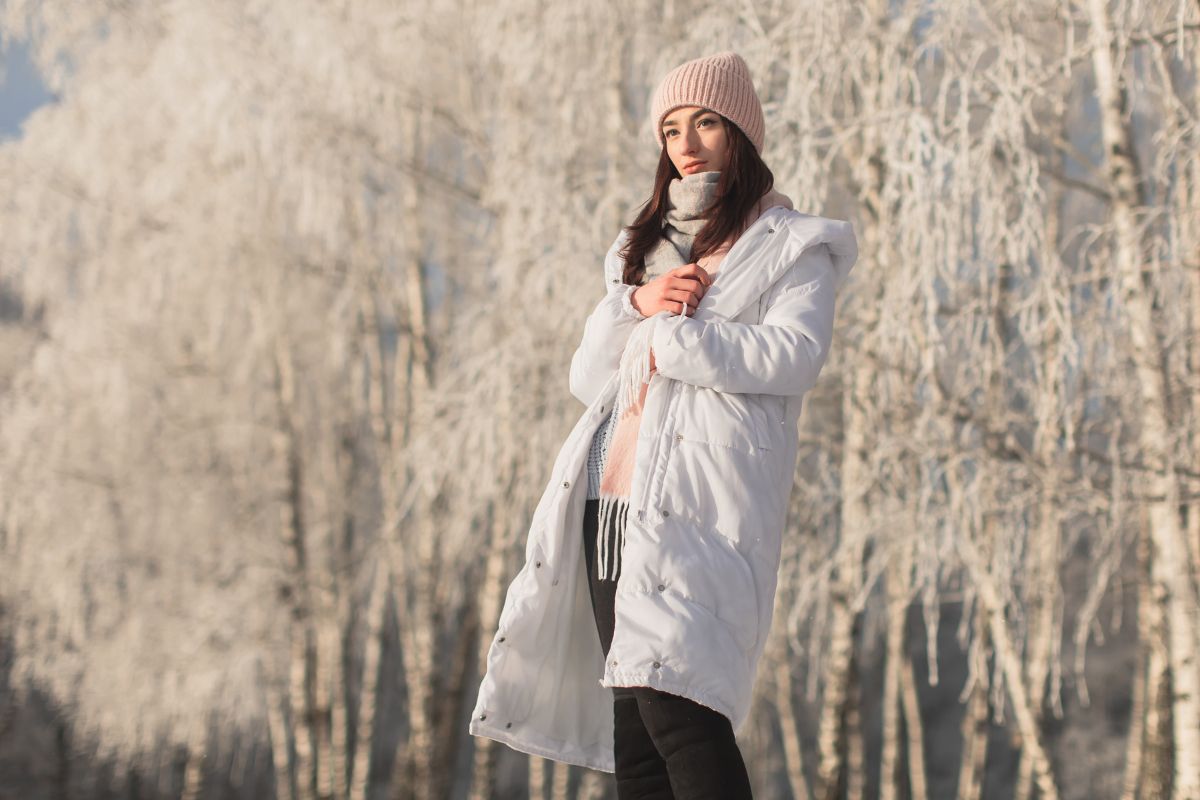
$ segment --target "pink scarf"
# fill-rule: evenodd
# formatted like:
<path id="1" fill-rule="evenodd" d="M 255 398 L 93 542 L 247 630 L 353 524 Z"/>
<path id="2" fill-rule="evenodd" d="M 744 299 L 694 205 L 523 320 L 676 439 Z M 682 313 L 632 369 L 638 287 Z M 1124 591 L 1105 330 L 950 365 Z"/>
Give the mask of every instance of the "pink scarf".
<path id="1" fill-rule="evenodd" d="M 600 484 L 600 507 L 597 542 L 597 564 L 599 579 L 614 580 L 620 573 L 620 557 L 624 544 L 639 430 L 650 377 L 658 370 L 649 366 L 652 355 L 650 339 L 653 327 L 647 318 L 637 323 L 626 344 L 621 357 L 617 396 L 612 413 L 617 414 L 617 422 L 607 449 L 606 461 Z M 779 204 L 792 209 L 790 199 L 772 189 L 761 198 L 749 215 L 743 231 L 768 208 Z M 696 263 L 711 275 L 715 274 L 728 251 L 736 240 L 737 235 L 718 247 L 714 252 L 699 259 Z M 608 525 L 616 514 L 615 543 L 610 541 Z"/>

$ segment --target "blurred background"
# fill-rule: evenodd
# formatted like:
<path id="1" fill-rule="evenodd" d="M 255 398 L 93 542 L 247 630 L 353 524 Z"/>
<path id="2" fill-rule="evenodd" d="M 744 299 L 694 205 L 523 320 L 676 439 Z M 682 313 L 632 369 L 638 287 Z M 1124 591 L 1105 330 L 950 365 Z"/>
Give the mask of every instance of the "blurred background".
<path id="1" fill-rule="evenodd" d="M 567 391 L 568 362 L 603 287 L 602 254 L 649 195 L 658 152 L 647 120 L 650 91 L 676 63 L 728 48 L 747 59 L 766 112 L 765 160 L 798 210 L 852 221 L 861 256 L 840 298 L 833 354 L 806 405 L 774 625 L 741 741 L 758 798 L 1197 800 L 1200 787 L 1200 9 L 1196 0 L 743 0 L 739 2 L 383 0 L 0 0 L 0 798 L 279 798 L 284 799 L 615 798 L 611 776 L 529 757 L 466 733 L 482 661 L 554 456 L 583 407 Z"/>

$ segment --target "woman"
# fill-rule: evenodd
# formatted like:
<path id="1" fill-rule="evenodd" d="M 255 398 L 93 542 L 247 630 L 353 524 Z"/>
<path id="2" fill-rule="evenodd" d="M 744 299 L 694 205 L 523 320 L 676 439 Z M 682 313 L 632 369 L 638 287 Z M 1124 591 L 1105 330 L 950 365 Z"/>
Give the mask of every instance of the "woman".
<path id="1" fill-rule="evenodd" d="M 588 407 L 557 456 L 549 483 L 534 513 L 526 548 L 526 564 L 509 586 L 469 729 L 531 754 L 616 773 L 619 798 L 749 798 L 749 779 L 734 737 L 748 715 L 756 668 L 770 626 L 784 524 L 798 450 L 797 423 L 804 393 L 815 383 L 831 343 L 836 292 L 858 256 L 850 224 L 794 211 L 762 161 L 763 115 L 745 61 L 730 51 L 684 63 L 667 74 L 653 96 L 651 120 L 661 154 L 653 194 L 632 225 L 620 231 L 605 257 L 606 294 L 591 313 L 570 367 L 570 392 Z"/>

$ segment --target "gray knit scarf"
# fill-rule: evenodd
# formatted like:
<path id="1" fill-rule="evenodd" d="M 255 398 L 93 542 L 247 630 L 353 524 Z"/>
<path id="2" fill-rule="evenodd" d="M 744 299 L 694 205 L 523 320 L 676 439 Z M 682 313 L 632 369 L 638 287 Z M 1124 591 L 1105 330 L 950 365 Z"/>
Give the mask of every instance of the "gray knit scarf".
<path id="1" fill-rule="evenodd" d="M 645 257 L 646 280 L 651 280 L 674 268 L 688 263 L 695 238 L 708 221 L 700 217 L 715 199 L 717 186 L 721 173 L 717 171 L 707 171 L 685 175 L 672 180 L 669 185 L 668 207 L 661 236 L 655 247 Z"/>

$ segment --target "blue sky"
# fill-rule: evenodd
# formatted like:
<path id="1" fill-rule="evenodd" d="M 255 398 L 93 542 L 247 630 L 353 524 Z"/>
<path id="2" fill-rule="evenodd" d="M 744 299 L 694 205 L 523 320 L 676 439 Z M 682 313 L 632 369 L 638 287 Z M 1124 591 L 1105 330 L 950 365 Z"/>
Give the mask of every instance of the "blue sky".
<path id="1" fill-rule="evenodd" d="M 37 69 L 30 61 L 27 47 L 21 42 L 7 42 L 0 51 L 0 63 L 4 64 L 0 72 L 0 140 L 20 137 L 22 122 L 38 107 L 52 100 L 53 96 L 42 83 Z"/>

